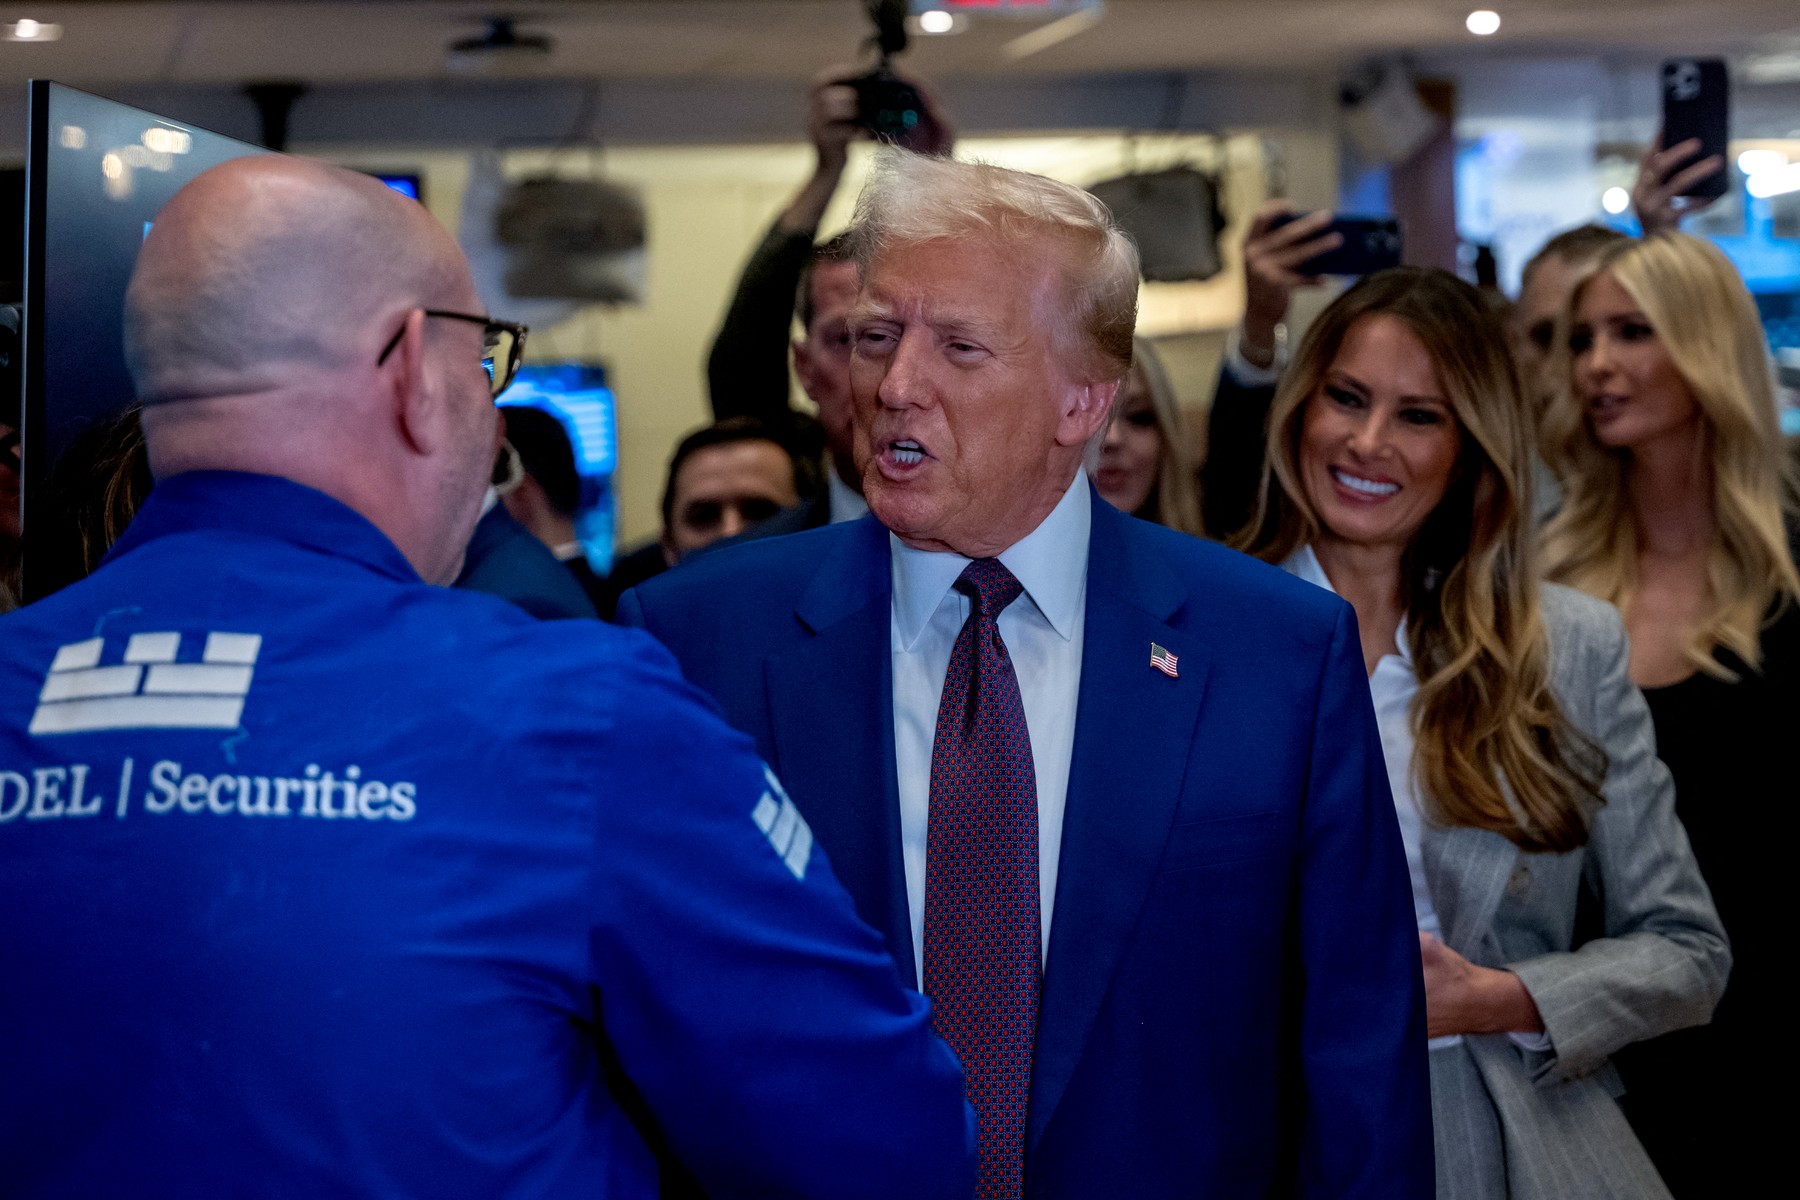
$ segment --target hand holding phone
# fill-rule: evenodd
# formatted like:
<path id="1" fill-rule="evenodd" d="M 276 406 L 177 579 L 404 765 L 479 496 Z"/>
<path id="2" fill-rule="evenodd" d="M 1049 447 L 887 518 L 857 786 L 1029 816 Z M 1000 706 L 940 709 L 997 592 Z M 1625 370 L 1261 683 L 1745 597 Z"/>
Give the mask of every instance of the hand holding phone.
<path id="1" fill-rule="evenodd" d="M 1669 59 L 1661 65 L 1662 129 L 1660 144 L 1669 154 L 1691 140 L 1699 143 L 1686 157 L 1661 165 L 1666 173 L 1659 180 L 1673 195 L 1713 199 L 1725 194 L 1729 186 L 1729 177 L 1723 169 L 1703 173 L 1691 168 L 1677 179 L 1672 173 L 1681 162 L 1692 162 L 1695 169 L 1704 161 L 1717 158 L 1721 169 L 1728 151 L 1729 119 L 1729 82 L 1725 61 L 1715 58 Z"/>
<path id="2" fill-rule="evenodd" d="M 1291 267 L 1295 273 L 1304 276 L 1360 276 L 1400 265 L 1402 246 L 1399 222 L 1391 218 L 1335 215 L 1316 232 L 1321 236 L 1335 235 L 1339 239 L 1336 248 L 1325 251 Z M 1270 227 L 1272 232 L 1298 219 L 1294 214 L 1275 218 Z"/>

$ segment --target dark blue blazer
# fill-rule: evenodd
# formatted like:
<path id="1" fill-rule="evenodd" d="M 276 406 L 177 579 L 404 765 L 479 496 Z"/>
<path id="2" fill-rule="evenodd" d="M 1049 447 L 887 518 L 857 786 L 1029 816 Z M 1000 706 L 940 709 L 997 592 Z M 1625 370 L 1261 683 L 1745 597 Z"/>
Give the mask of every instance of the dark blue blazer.
<path id="1" fill-rule="evenodd" d="M 1410 890 L 1352 611 L 1337 597 L 1244 556 L 1120 514 L 1094 501 L 1081 688 L 1031 1091 L 1026 1179 L 1029 1197 L 1353 1197 L 1429 1200 L 1435 1187 L 1422 988 Z M 903 876 L 893 737 L 888 534 L 873 517 L 707 555 L 624 595 L 619 618 L 657 635 L 781 776 L 867 921 L 882 934 L 902 974 L 917 984 Z M 1178 679 L 1149 665 L 1152 642 L 1178 656 Z"/>

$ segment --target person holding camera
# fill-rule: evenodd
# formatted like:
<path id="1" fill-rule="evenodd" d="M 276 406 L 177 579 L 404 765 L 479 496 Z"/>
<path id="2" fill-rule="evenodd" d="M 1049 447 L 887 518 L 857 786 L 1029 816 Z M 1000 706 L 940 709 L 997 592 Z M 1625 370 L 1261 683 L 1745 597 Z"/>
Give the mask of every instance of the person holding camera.
<path id="1" fill-rule="evenodd" d="M 867 511 L 851 452 L 848 315 L 857 295 L 857 271 L 841 238 L 814 245 L 821 219 L 842 181 L 852 141 L 874 134 L 863 114 L 857 83 L 870 77 L 854 65 L 838 65 L 818 75 L 809 93 L 807 128 L 816 156 L 815 169 L 777 218 L 746 264 L 708 359 L 709 394 L 715 419 L 750 417 L 793 432 L 796 449 L 828 456 L 825 492 L 770 522 L 770 532 L 791 532 L 855 518 Z M 898 144 L 924 154 L 949 155 L 955 138 L 952 125 L 929 91 L 915 82 L 884 74 L 887 81 L 912 87 L 920 102 L 920 119 Z M 792 344 L 793 368 L 802 388 L 818 408 L 818 419 L 791 409 L 788 369 L 789 330 L 796 314 L 804 330 Z"/>

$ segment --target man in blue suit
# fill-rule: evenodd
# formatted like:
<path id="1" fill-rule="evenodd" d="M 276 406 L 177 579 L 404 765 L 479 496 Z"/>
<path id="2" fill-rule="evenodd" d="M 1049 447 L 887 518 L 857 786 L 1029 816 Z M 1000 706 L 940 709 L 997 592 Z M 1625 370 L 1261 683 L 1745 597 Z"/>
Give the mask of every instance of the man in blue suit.
<path id="1" fill-rule="evenodd" d="M 659 636 L 778 772 L 904 977 L 932 996 L 936 1028 L 957 1049 L 981 1124 L 981 1197 L 1429 1197 L 1434 1184 L 1422 996 L 1408 881 L 1350 608 L 1242 556 L 1124 516 L 1095 499 L 1080 466 L 1129 365 L 1137 282 L 1136 253 L 1087 194 L 1025 173 L 889 152 L 860 202 L 855 236 L 861 276 L 852 371 L 857 447 L 871 518 L 722 551 L 624 597 L 620 617 Z"/>

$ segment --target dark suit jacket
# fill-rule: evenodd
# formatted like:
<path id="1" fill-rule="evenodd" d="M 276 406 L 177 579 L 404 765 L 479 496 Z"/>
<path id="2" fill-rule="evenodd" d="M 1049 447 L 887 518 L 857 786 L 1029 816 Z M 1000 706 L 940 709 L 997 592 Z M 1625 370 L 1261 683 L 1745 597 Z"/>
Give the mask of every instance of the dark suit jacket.
<path id="1" fill-rule="evenodd" d="M 503 505 L 495 504 L 479 521 L 473 533 L 456 586 L 499 596 L 539 619 L 595 618 L 596 610 L 573 574 L 532 534 L 511 517 Z"/>
<path id="2" fill-rule="evenodd" d="M 1081 690 L 1031 1089 L 1026 1187 L 1029 1197 L 1319 1196 L 1427 1200 L 1434 1184 L 1422 990 L 1410 890 L 1351 610 L 1337 598 L 1262 563 L 1121 514 L 1094 501 Z M 618 616 L 659 636 L 779 773 L 868 922 L 883 935 L 903 976 L 915 978 L 902 861 L 893 738 L 888 534 L 871 518 L 712 554 L 623 596 Z M 1179 678 L 1169 679 L 1148 663 L 1153 641 L 1177 655 Z"/>

